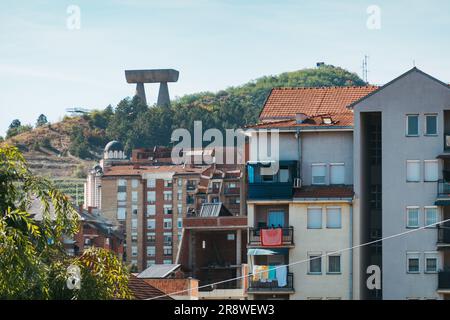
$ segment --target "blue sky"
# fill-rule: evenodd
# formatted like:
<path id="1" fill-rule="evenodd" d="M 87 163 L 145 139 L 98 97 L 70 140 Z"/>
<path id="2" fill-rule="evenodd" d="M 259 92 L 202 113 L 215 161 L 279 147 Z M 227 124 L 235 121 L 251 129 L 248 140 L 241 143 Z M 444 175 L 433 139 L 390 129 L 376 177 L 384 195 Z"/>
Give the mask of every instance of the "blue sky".
<path id="1" fill-rule="evenodd" d="M 134 85 L 125 83 L 124 69 L 163 68 L 174 68 L 180 71 L 179 82 L 168 85 L 172 97 L 207 90 L 214 91 L 241 84 L 261 76 L 312 67 L 320 60 L 361 74 L 361 62 L 365 54 L 369 55 L 369 81 L 378 84 L 385 83 L 412 67 L 414 59 L 417 67 L 446 82 L 450 82 L 450 44 L 448 32 L 450 25 L 450 1 L 444 0 L 353 1 L 289 0 L 112 0 L 34 1 L 2 0 L 0 4 L 0 135 L 4 134 L 11 120 L 18 118 L 24 123 L 34 123 L 40 113 L 46 114 L 51 122 L 59 121 L 69 107 L 103 108 L 109 104 L 115 105 L 123 98 L 134 93 Z M 378 5 L 381 10 L 381 29 L 372 31 L 365 25 L 369 15 L 366 11 L 369 5 Z M 77 5 L 81 11 L 80 30 L 69 30 L 66 25 L 68 5 Z M 146 86 L 149 103 L 156 101 L 157 85 Z"/>

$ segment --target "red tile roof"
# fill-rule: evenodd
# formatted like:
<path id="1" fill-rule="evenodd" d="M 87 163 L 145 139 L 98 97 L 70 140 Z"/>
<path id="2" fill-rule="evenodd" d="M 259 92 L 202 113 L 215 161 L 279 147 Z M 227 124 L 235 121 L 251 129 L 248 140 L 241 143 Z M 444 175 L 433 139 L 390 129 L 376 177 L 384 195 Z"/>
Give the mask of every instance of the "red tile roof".
<path id="1" fill-rule="evenodd" d="M 352 186 L 304 186 L 294 192 L 294 198 L 353 198 L 354 193 Z"/>
<path id="2" fill-rule="evenodd" d="M 135 299 L 140 300 L 145 300 L 153 298 L 157 298 L 154 300 L 174 300 L 169 296 L 168 296 L 162 291 L 149 284 L 142 279 L 139 278 L 132 274 L 131 273 L 129 280 L 128 286 L 132 293 Z"/>
<path id="3" fill-rule="evenodd" d="M 253 127 L 273 127 L 312 126 L 330 126 L 330 124 L 324 124 L 322 120 L 322 116 L 330 116 L 333 122 L 331 126 L 353 126 L 353 112 L 347 108 L 347 106 L 378 89 L 378 86 L 362 86 L 360 87 L 331 87 L 309 88 L 274 88 L 267 99 L 259 118 L 264 124 L 261 123 Z M 297 124 L 295 118 L 297 114 L 305 114 L 309 119 L 305 123 Z"/>
<path id="4" fill-rule="evenodd" d="M 112 176 L 136 176 L 141 175 L 145 173 L 155 173 L 172 172 L 180 174 L 199 173 L 203 172 L 206 167 L 184 167 L 181 165 L 174 165 L 152 166 L 147 166 L 125 165 L 121 165 L 117 166 L 105 167 L 104 174 L 105 177 Z"/>

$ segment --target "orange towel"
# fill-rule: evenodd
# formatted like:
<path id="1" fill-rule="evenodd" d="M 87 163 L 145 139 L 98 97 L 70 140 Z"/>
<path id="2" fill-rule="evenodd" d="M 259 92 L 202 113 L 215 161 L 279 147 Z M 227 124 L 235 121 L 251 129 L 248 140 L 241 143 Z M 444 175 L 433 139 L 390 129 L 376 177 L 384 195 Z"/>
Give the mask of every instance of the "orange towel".
<path id="1" fill-rule="evenodd" d="M 278 246 L 282 245 L 282 231 L 281 227 L 276 229 L 262 229 L 260 233 L 261 243 L 264 246 Z"/>

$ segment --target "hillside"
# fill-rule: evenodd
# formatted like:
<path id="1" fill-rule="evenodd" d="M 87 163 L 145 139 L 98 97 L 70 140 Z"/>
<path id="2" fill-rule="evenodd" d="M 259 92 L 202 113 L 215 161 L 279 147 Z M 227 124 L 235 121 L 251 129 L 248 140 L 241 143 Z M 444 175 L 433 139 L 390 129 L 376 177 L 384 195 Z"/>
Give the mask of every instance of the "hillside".
<path id="1" fill-rule="evenodd" d="M 192 130 L 194 120 L 202 121 L 203 129 L 214 128 L 220 129 L 237 128 L 256 122 L 262 106 L 268 94 L 273 87 L 300 87 L 366 85 L 356 74 L 334 66 L 325 65 L 320 67 L 284 73 L 274 76 L 265 76 L 236 87 L 231 87 L 215 93 L 207 92 L 186 95 L 173 101 L 171 107 L 147 107 L 137 97 L 122 99 L 114 109 L 110 106 L 103 110 L 96 110 L 79 117 L 66 117 L 60 122 L 33 129 L 10 138 L 6 142 L 17 146 L 23 151 L 33 170 L 43 175 L 59 179 L 83 177 L 82 173 L 100 157 L 104 145 L 111 139 L 121 140 L 128 152 L 135 147 L 151 147 L 155 145 L 169 145 L 172 131 L 177 128 L 185 128 Z"/>

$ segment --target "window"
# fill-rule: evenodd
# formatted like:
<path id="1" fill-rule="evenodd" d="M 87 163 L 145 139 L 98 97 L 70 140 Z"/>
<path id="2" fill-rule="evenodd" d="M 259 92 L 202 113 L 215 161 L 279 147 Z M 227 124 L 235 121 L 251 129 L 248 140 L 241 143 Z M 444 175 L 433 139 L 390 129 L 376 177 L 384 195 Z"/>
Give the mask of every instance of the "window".
<path id="1" fill-rule="evenodd" d="M 407 160 L 407 182 L 419 182 L 420 180 L 420 161 L 418 160 Z"/>
<path id="2" fill-rule="evenodd" d="M 155 219 L 148 219 L 147 222 L 147 228 L 150 229 L 155 229 L 156 223 L 155 224 Z"/>
<path id="3" fill-rule="evenodd" d="M 132 232 L 131 237 L 131 241 L 133 242 L 137 242 L 138 238 L 138 236 L 137 232 Z"/>
<path id="4" fill-rule="evenodd" d="M 154 246 L 147 246 L 147 256 L 155 256 L 156 250 Z"/>
<path id="5" fill-rule="evenodd" d="M 172 245 L 172 234 L 170 233 L 164 233 L 164 245 Z"/>
<path id="6" fill-rule="evenodd" d="M 424 163 L 424 181 L 429 182 L 434 182 L 438 181 L 438 160 L 425 160 Z"/>
<path id="7" fill-rule="evenodd" d="M 137 223 L 138 225 L 137 219 L 133 218 L 132 220 L 131 218 L 131 228 L 133 229 L 137 229 Z"/>
<path id="8" fill-rule="evenodd" d="M 136 191 L 132 191 L 132 200 L 133 202 L 137 202 L 138 200 L 138 192 Z"/>
<path id="9" fill-rule="evenodd" d="M 147 182 L 147 188 L 155 188 L 156 184 L 156 180 L 154 179 L 148 179 Z"/>
<path id="10" fill-rule="evenodd" d="M 315 254 L 310 254 L 308 255 L 309 263 L 309 273 L 312 274 L 321 274 L 322 272 L 322 258 L 320 253 L 313 253 Z"/>
<path id="11" fill-rule="evenodd" d="M 169 188 L 173 187 L 172 186 L 172 179 L 165 179 L 164 182 L 164 187 Z"/>
<path id="12" fill-rule="evenodd" d="M 177 178 L 177 183 L 178 187 L 182 187 L 183 183 L 183 181 L 180 177 L 178 180 Z"/>
<path id="13" fill-rule="evenodd" d="M 117 200 L 120 201 L 126 201 L 126 194 L 127 196 L 126 192 L 118 192 L 117 195 Z"/>
<path id="14" fill-rule="evenodd" d="M 164 229 L 171 229 L 172 227 L 172 219 L 164 219 L 163 225 L 164 227 Z"/>
<path id="15" fill-rule="evenodd" d="M 177 225 L 178 229 L 181 229 L 182 227 L 182 218 L 178 218 L 177 221 Z"/>
<path id="16" fill-rule="evenodd" d="M 326 209 L 327 211 L 327 228 L 341 228 L 341 223 L 342 225 L 341 218 L 341 208 L 337 207 L 330 207 Z"/>
<path id="17" fill-rule="evenodd" d="M 172 206 L 173 205 L 168 204 L 166 206 L 165 204 L 163 208 L 164 210 L 164 214 L 172 214 L 173 211 Z"/>
<path id="18" fill-rule="evenodd" d="M 274 176 L 272 175 L 263 175 L 261 176 L 264 183 L 265 182 L 273 182 L 273 180 Z"/>
<path id="19" fill-rule="evenodd" d="M 156 213 L 156 206 L 154 205 L 147 205 L 147 216 L 155 215 Z"/>
<path id="20" fill-rule="evenodd" d="M 164 191 L 164 200 L 169 201 L 173 200 L 172 199 L 172 191 Z"/>
<path id="21" fill-rule="evenodd" d="M 156 263 L 155 260 L 147 260 L 147 268 L 155 264 Z"/>
<path id="22" fill-rule="evenodd" d="M 416 253 L 407 253 L 407 272 L 410 273 L 419 273 L 420 271 L 420 254 L 415 252 Z"/>
<path id="23" fill-rule="evenodd" d="M 168 260 L 163 260 L 163 264 L 172 264 L 172 260 L 166 259 Z"/>
<path id="24" fill-rule="evenodd" d="M 431 253 L 425 253 L 425 272 L 428 273 L 434 273 L 438 272 L 438 258 L 437 253 L 433 252 Z"/>
<path id="25" fill-rule="evenodd" d="M 155 243 L 156 241 L 156 234 L 153 232 L 148 232 L 147 235 L 147 242 L 150 243 Z"/>
<path id="26" fill-rule="evenodd" d="M 308 208 L 307 211 L 307 228 L 310 229 L 318 229 L 322 228 L 322 208 Z"/>
<path id="27" fill-rule="evenodd" d="M 331 255 L 329 256 L 328 257 L 328 273 L 340 273 L 341 271 L 341 260 L 339 255 Z"/>
<path id="28" fill-rule="evenodd" d="M 433 225 L 433 227 L 437 226 L 435 225 L 439 220 L 438 212 L 438 208 L 434 206 L 432 207 L 425 207 L 425 225 Z"/>
<path id="29" fill-rule="evenodd" d="M 410 228 L 418 228 L 419 226 L 419 207 L 407 207 L 407 227 Z"/>
<path id="30" fill-rule="evenodd" d="M 178 214 L 181 215 L 182 213 L 182 204 L 178 204 L 177 206 Z"/>
<path id="31" fill-rule="evenodd" d="M 133 257 L 137 256 L 138 253 L 137 246 L 132 246 L 131 248 L 131 252 Z"/>
<path id="32" fill-rule="evenodd" d="M 120 206 L 117 210 L 117 219 L 120 220 L 125 220 L 126 218 L 126 208 L 121 208 Z"/>
<path id="33" fill-rule="evenodd" d="M 326 165 L 324 164 L 312 164 L 312 184 L 316 184 L 314 185 L 321 184 L 325 184 L 326 169 Z"/>
<path id="34" fill-rule="evenodd" d="M 163 254 L 167 256 L 171 256 L 172 254 L 172 247 L 168 246 L 164 246 L 163 249 Z"/>
<path id="35" fill-rule="evenodd" d="M 132 205 L 132 213 L 135 215 L 139 214 L 138 213 L 138 206 L 136 205 Z"/>
<path id="36" fill-rule="evenodd" d="M 338 163 L 334 164 L 331 164 L 330 167 L 330 184 L 344 184 L 345 176 L 345 167 L 343 163 Z"/>
<path id="37" fill-rule="evenodd" d="M 406 131 L 407 136 L 418 136 L 419 134 L 419 115 L 407 115 L 407 133 Z"/>
<path id="38" fill-rule="evenodd" d="M 118 179 L 117 181 L 117 185 L 120 187 L 125 187 L 127 186 L 127 182 L 126 179 Z"/>
<path id="39" fill-rule="evenodd" d="M 156 195 L 155 191 L 148 191 L 147 194 L 147 201 L 150 202 L 155 202 L 156 200 Z"/>
<path id="40" fill-rule="evenodd" d="M 177 199 L 178 201 L 182 201 L 183 199 L 182 190 L 178 190 Z"/>
<path id="41" fill-rule="evenodd" d="M 289 182 L 289 168 L 287 167 L 281 167 L 279 171 L 279 182 L 284 183 Z"/>
<path id="42" fill-rule="evenodd" d="M 429 114 L 425 115 L 425 135 L 437 135 L 437 115 L 435 114 Z"/>
<path id="43" fill-rule="evenodd" d="M 137 179 L 132 179 L 132 188 L 138 188 L 139 182 Z"/>

